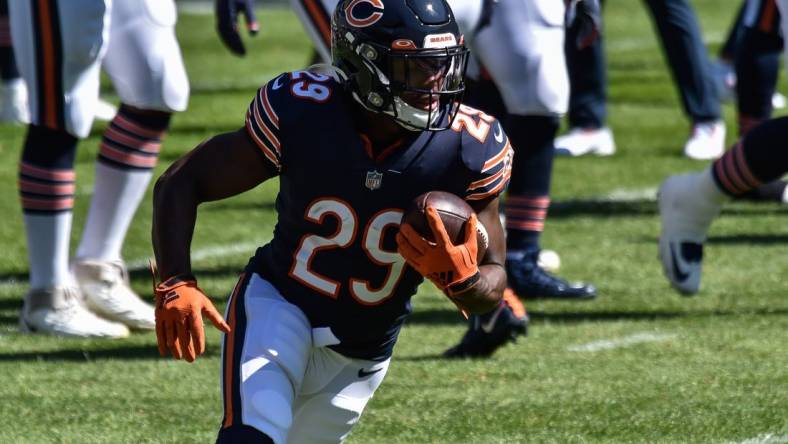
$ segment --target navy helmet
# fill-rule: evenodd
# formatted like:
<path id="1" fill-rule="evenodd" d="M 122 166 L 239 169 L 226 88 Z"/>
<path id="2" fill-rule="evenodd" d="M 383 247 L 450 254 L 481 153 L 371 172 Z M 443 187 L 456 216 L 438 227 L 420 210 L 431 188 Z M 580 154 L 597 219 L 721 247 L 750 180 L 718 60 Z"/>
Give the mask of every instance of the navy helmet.
<path id="1" fill-rule="evenodd" d="M 465 88 L 464 79 L 468 53 L 451 9 L 445 0 L 343 0 L 337 6 L 332 19 L 332 63 L 345 74 L 345 84 L 355 100 L 368 110 L 390 115 L 401 125 L 410 130 L 443 130 L 450 126 L 458 109 Z"/>

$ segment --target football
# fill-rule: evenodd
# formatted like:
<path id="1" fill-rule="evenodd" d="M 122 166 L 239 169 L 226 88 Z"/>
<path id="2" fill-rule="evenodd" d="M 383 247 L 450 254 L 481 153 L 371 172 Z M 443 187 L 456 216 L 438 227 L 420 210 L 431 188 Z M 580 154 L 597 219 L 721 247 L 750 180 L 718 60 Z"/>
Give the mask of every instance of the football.
<path id="1" fill-rule="evenodd" d="M 452 242 L 457 245 L 463 242 L 465 225 L 474 211 L 463 199 L 451 193 L 439 191 L 430 191 L 416 197 L 404 214 L 402 222 L 410 224 L 417 232 L 430 241 L 435 241 L 426 216 L 426 208 L 430 206 L 436 209 Z M 477 244 L 478 248 L 477 259 L 483 258 L 488 246 L 488 235 L 482 223 L 477 220 Z"/>

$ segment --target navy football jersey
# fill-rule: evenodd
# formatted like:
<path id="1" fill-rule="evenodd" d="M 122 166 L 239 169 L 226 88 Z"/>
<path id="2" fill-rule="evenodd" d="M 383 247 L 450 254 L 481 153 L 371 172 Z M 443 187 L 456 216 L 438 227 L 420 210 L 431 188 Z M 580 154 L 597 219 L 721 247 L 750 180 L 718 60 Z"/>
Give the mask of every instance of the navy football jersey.
<path id="1" fill-rule="evenodd" d="M 305 71 L 281 74 L 259 89 L 247 112 L 246 129 L 270 169 L 279 174 L 280 188 L 276 201 L 278 219 L 272 241 L 258 250 L 248 267 L 271 282 L 287 300 L 301 308 L 314 327 L 329 327 L 341 343 L 330 347 L 338 352 L 353 358 L 381 360 L 390 356 L 400 328 L 411 309 L 410 299 L 423 279 L 397 252 L 395 237 L 404 211 L 416 196 L 431 190 L 449 191 L 470 201 L 497 196 L 506 188 L 511 172 L 512 149 L 498 121 L 476 110 L 463 105 L 450 130 L 415 133 L 413 138 L 373 155 L 368 137 L 358 132 L 353 120 L 353 107 L 358 106 L 332 77 Z"/>

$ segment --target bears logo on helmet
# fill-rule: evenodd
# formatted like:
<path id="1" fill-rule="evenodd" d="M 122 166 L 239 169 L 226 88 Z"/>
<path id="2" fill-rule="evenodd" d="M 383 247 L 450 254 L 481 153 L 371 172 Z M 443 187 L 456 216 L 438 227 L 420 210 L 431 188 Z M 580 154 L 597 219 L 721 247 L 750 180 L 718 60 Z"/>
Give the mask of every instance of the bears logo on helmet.
<path id="1" fill-rule="evenodd" d="M 383 17 L 384 3 L 380 0 L 354 0 L 345 5 L 345 14 L 350 25 L 357 27 L 365 27 L 373 25 Z M 356 16 L 354 9 L 360 4 L 365 3 L 371 4 L 374 7 L 366 17 L 361 18 Z"/>
<path id="2" fill-rule="evenodd" d="M 468 53 L 453 14 L 446 0 L 344 0 L 336 7 L 332 21 L 332 63 L 344 74 L 345 86 L 355 100 L 369 111 L 390 115 L 404 128 L 416 131 L 428 130 L 435 131 L 449 128 L 457 112 L 465 88 L 464 79 Z"/>

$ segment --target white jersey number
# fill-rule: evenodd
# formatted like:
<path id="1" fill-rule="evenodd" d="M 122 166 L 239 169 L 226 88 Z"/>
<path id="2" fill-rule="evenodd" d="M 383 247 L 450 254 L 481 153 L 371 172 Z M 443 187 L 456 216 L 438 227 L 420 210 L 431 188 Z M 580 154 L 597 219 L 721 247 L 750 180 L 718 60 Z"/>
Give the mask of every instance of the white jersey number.
<path id="1" fill-rule="evenodd" d="M 357 236 L 358 218 L 348 203 L 336 198 L 321 198 L 311 203 L 307 210 L 306 219 L 321 225 L 327 215 L 333 217 L 338 221 L 338 228 L 331 236 L 325 237 L 313 234 L 306 235 L 302 238 L 289 274 L 303 284 L 321 293 L 333 298 L 337 297 L 342 284 L 316 272 L 309 266 L 319 250 L 334 248 L 345 248 L 351 245 Z M 366 305 L 377 305 L 391 296 L 403 273 L 405 261 L 396 251 L 383 250 L 381 243 L 386 229 L 399 227 L 403 213 L 401 210 L 390 209 L 378 213 L 369 222 L 363 231 L 362 248 L 372 262 L 378 265 L 388 267 L 388 272 L 382 286 L 374 289 L 369 281 L 350 277 L 350 293 L 360 303 Z"/>
<path id="2" fill-rule="evenodd" d="M 320 103 L 327 101 L 330 97 L 332 92 L 330 88 L 322 83 L 331 79 L 328 76 L 308 71 L 297 71 L 290 74 L 293 81 L 291 88 L 291 93 L 297 97 L 311 100 Z"/>

